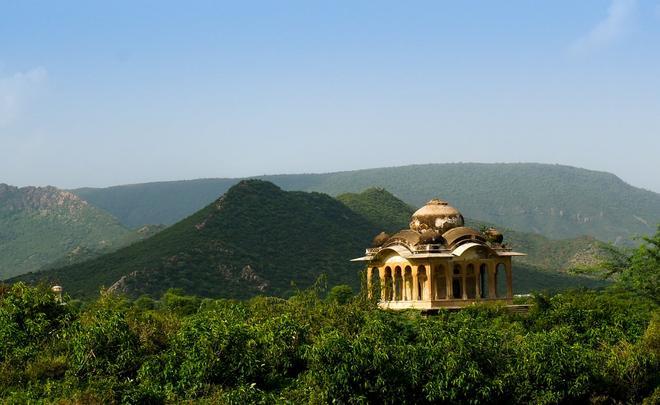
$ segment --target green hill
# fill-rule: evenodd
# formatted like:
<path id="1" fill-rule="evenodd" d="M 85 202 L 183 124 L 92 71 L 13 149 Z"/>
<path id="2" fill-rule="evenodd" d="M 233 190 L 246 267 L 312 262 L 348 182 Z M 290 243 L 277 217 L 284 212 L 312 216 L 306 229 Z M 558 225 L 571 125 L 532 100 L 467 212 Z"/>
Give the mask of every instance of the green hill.
<path id="1" fill-rule="evenodd" d="M 240 182 L 219 199 L 196 213 L 150 238 L 105 256 L 87 262 L 26 277 L 31 280 L 42 276 L 63 284 L 74 295 L 93 295 L 101 285 L 134 295 L 147 294 L 158 295 L 169 288 L 181 288 L 187 293 L 209 296 L 244 298 L 260 293 L 278 295 L 284 295 L 293 289 L 291 280 L 302 286 L 311 285 L 322 272 L 328 274 L 330 283 L 357 284 L 359 266 L 348 261 L 359 254 L 375 233 L 373 225 L 330 196 L 318 193 L 285 192 L 268 182 L 253 180 Z"/>
<path id="2" fill-rule="evenodd" d="M 0 183 L 0 279 L 39 269 L 59 260 L 68 255 L 74 255 L 80 251 L 99 252 L 107 251 L 122 243 L 128 243 L 133 236 L 133 232 L 122 225 L 111 215 L 89 204 L 70 192 L 59 190 L 53 187 L 31 187 L 19 188 Z"/>
<path id="3" fill-rule="evenodd" d="M 130 230 L 122 225 L 116 218 L 81 199 L 72 193 L 51 187 L 29 187 L 19 188 L 0 183 L 0 280 L 44 268 L 57 267 L 83 261 L 113 251 L 118 248 L 149 237 L 163 227 L 157 226 L 147 226 L 135 231 Z"/>
<path id="4" fill-rule="evenodd" d="M 527 163 L 501 164 L 454 163 L 419 165 L 318 174 L 304 174 L 265 176 L 258 177 L 272 182 L 287 190 L 318 191 L 333 195 L 358 192 L 371 187 L 381 187 L 390 191 L 412 206 L 419 206 L 433 197 L 440 197 L 460 208 L 466 217 L 477 218 L 516 230 L 536 233 L 558 239 L 587 235 L 606 241 L 628 241 L 632 236 L 654 232 L 656 224 L 660 222 L 660 194 L 630 186 L 612 174 L 558 165 Z M 115 215 L 127 226 L 137 226 L 147 223 L 172 223 L 200 209 L 240 179 L 205 179 L 199 180 L 141 184 L 100 189 L 73 190 L 83 198 Z"/>
<path id="5" fill-rule="evenodd" d="M 392 233 L 402 229 L 407 228 L 415 208 L 407 204 L 383 188 L 377 188 L 373 187 L 365 190 L 359 193 L 345 193 L 337 196 L 336 198 L 354 211 L 363 216 L 379 227 L 383 231 Z"/>
<path id="6" fill-rule="evenodd" d="M 370 212 L 371 216 L 365 216 L 335 199 L 325 194 L 284 191 L 270 183 L 257 180 L 241 181 L 219 199 L 198 212 L 148 239 L 93 260 L 61 268 L 23 276 L 18 279 L 30 281 L 45 280 L 62 284 L 73 296 L 92 296 L 103 286 L 135 296 L 146 294 L 158 296 L 170 288 L 181 288 L 186 293 L 217 297 L 244 298 L 260 294 L 286 296 L 293 290 L 292 281 L 299 287 L 305 287 L 313 283 L 320 274 L 326 274 L 330 284 L 347 284 L 359 289 L 358 272 L 361 266 L 348 260 L 362 254 L 373 238 L 386 224 L 393 225 L 405 215 L 409 217 L 410 208 L 384 190 L 371 190 L 348 199 Z M 597 285 L 593 280 L 564 275 L 557 272 L 542 271 L 533 266 L 521 264 L 515 266 L 516 275 L 515 292 L 527 292 L 532 289 L 555 289 L 583 285 Z M 385 207 L 382 213 L 378 207 Z"/>
<path id="7" fill-rule="evenodd" d="M 131 231 L 126 235 L 116 241 L 115 243 L 93 248 L 83 245 L 79 245 L 72 250 L 68 252 L 63 256 L 54 261 L 46 263 L 40 270 L 45 270 L 63 267 L 90 260 L 115 251 L 122 247 L 127 246 L 138 241 L 146 239 L 156 234 L 166 227 L 162 225 L 146 225 L 134 231 Z"/>

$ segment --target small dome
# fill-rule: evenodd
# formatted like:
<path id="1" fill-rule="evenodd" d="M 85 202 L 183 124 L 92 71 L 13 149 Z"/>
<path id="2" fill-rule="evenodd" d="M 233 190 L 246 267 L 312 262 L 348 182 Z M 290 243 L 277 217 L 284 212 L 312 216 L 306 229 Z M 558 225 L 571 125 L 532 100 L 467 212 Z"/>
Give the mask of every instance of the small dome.
<path id="1" fill-rule="evenodd" d="M 391 236 L 384 232 L 381 232 L 373 239 L 372 243 L 372 247 L 376 248 L 382 246 L 390 237 Z"/>
<path id="2" fill-rule="evenodd" d="M 501 244 L 503 241 L 503 236 L 501 232 L 496 229 L 491 227 L 487 229 L 483 232 L 487 240 L 492 243 Z"/>
<path id="3" fill-rule="evenodd" d="M 464 219 L 460 212 L 455 208 L 451 206 L 445 201 L 437 199 L 431 199 L 426 205 L 422 207 L 413 214 L 410 225 L 410 229 L 420 232 L 427 230 L 435 230 L 441 234 L 452 228 L 464 226 Z"/>

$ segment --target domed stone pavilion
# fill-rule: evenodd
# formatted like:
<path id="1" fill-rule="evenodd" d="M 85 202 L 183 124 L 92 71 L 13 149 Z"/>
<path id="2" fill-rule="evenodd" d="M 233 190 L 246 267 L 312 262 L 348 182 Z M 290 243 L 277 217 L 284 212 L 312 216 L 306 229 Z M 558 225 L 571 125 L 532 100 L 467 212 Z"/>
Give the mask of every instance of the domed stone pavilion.
<path id="1" fill-rule="evenodd" d="M 396 309 L 414 308 L 423 310 L 462 307 L 478 302 L 501 302 L 511 305 L 513 296 L 512 273 L 511 261 L 513 256 L 525 256 L 506 247 L 501 233 L 492 228 L 480 232 L 464 225 L 464 218 L 458 210 L 442 200 L 433 199 L 413 214 L 409 229 L 402 230 L 391 236 L 383 233 L 376 236 L 371 248 L 366 249 L 366 256 L 352 260 L 366 262 L 368 296 L 379 295 L 379 306 L 383 308 Z"/>

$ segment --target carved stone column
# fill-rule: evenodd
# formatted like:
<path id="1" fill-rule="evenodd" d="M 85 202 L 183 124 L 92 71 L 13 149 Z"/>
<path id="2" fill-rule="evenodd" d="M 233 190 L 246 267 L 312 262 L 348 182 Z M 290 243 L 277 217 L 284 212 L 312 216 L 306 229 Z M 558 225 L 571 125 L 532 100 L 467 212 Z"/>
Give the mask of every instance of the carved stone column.
<path id="1" fill-rule="evenodd" d="M 383 267 L 379 267 L 379 273 L 380 281 L 379 285 L 380 291 L 381 301 L 386 301 L 386 295 L 385 272 L 385 268 Z"/>
<path id="2" fill-rule="evenodd" d="M 427 298 L 429 300 L 433 300 L 434 298 L 434 282 L 433 284 L 434 277 L 434 273 L 431 264 L 428 264 L 427 267 Z"/>
<path id="3" fill-rule="evenodd" d="M 419 295 L 418 274 L 418 266 L 411 266 L 412 268 L 411 273 L 412 271 L 412 284 L 413 282 L 412 291 L 413 296 L 412 299 L 413 301 L 417 301 L 419 299 Z"/>
<path id="4" fill-rule="evenodd" d="M 461 268 L 461 283 L 462 287 L 461 288 L 462 294 L 462 298 L 463 300 L 467 300 L 468 296 L 467 295 L 467 272 L 469 264 L 468 263 L 464 263 L 464 264 Z"/>
<path id="5" fill-rule="evenodd" d="M 477 267 L 474 268 L 475 274 L 475 298 L 478 300 L 482 299 L 481 298 L 481 265 L 479 262 Z"/>
<path id="6" fill-rule="evenodd" d="M 495 272 L 495 268 L 497 265 L 497 263 L 492 263 L 492 262 L 488 264 L 488 292 L 489 290 L 488 297 L 491 298 L 497 298 L 496 287 Z"/>
<path id="7" fill-rule="evenodd" d="M 453 283 L 454 263 L 450 260 L 447 265 L 447 270 L 445 274 L 446 280 L 446 299 L 449 300 L 453 299 Z"/>
<path id="8" fill-rule="evenodd" d="M 510 258 L 508 259 L 505 265 L 507 288 L 507 298 L 510 302 L 513 298 L 512 275 L 512 269 L 511 262 Z"/>
<path id="9" fill-rule="evenodd" d="M 370 265 L 369 267 L 368 265 L 366 274 L 367 278 L 366 282 L 367 294 L 368 298 L 371 299 L 372 297 L 372 269 Z"/>

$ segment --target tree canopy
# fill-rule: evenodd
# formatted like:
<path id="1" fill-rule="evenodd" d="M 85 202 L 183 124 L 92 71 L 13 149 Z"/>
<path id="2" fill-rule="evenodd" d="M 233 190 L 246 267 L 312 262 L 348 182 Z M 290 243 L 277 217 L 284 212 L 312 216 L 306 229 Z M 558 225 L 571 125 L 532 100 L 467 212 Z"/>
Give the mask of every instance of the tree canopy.
<path id="1" fill-rule="evenodd" d="M 155 301 L 145 296 L 133 301 L 107 292 L 94 301 L 81 303 L 66 297 L 63 306 L 46 287 L 29 287 L 20 283 L 0 288 L 0 403 L 179 403 L 185 401 L 205 403 L 482 403 L 656 403 L 660 398 L 660 317 L 649 300 L 632 294 L 610 291 L 572 291 L 551 296 L 537 295 L 529 315 L 512 314 L 501 306 L 474 306 L 458 312 L 441 311 L 437 316 L 425 316 L 415 311 L 393 312 L 381 311 L 361 294 L 354 295 L 344 286 L 331 289 L 329 295 L 318 285 L 287 298 L 256 297 L 246 301 L 202 299 L 171 290 Z"/>

